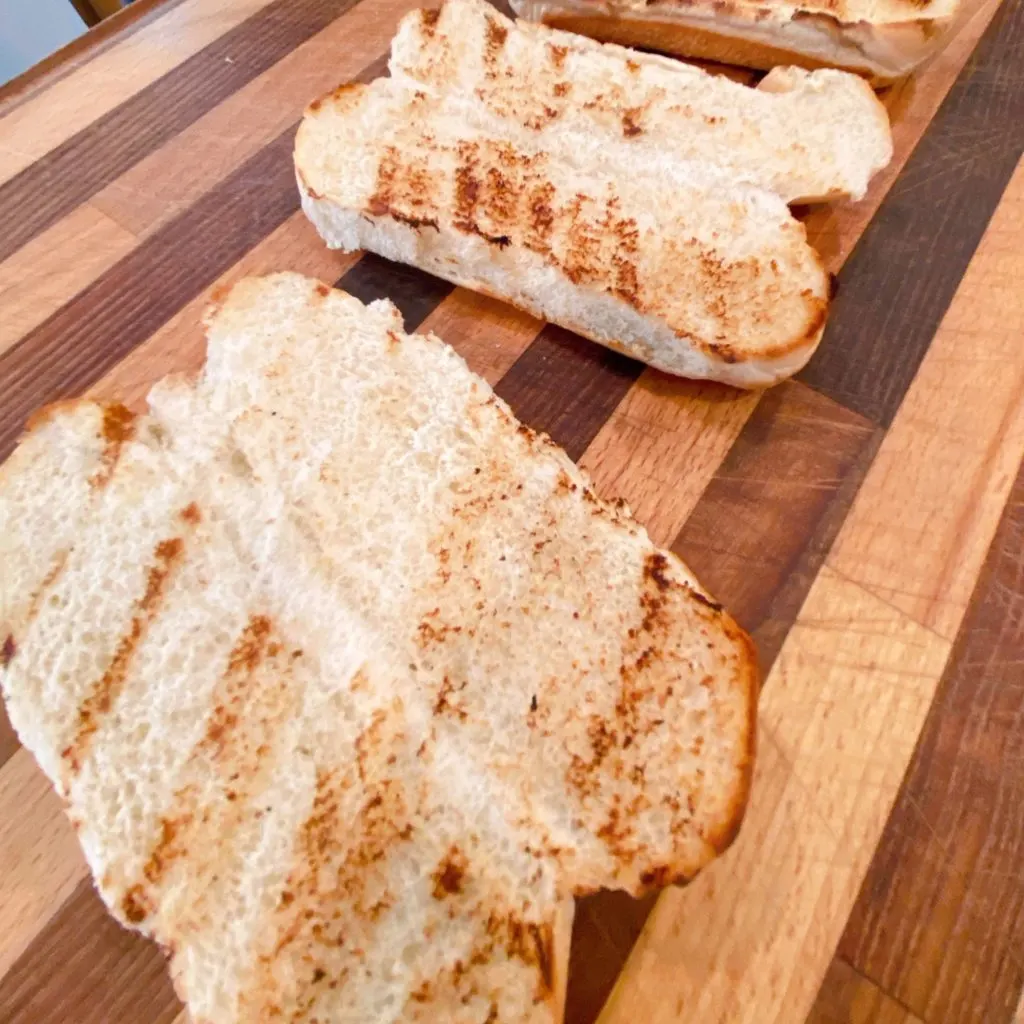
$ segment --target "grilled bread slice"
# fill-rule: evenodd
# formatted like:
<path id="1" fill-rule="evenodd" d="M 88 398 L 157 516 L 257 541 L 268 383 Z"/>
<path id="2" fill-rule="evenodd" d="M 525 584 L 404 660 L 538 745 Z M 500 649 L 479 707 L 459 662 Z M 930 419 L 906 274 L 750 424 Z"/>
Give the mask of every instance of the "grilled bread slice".
<path id="1" fill-rule="evenodd" d="M 829 278 L 786 203 L 799 198 L 862 194 L 870 177 L 892 155 L 887 116 L 868 87 L 855 77 L 836 72 L 778 71 L 755 90 L 683 66 L 535 26 L 514 24 L 480 0 L 450 0 L 440 11 L 411 13 L 393 41 L 390 79 L 345 86 L 310 106 L 296 140 L 295 163 L 304 209 L 330 247 L 365 248 L 505 300 L 670 373 L 754 388 L 772 384 L 803 367 L 821 338 L 829 295 Z"/>
<path id="2" fill-rule="evenodd" d="M 612 886 L 636 893 L 691 876 L 729 844 L 743 814 L 751 768 L 757 678 L 749 641 L 673 555 L 657 550 L 623 507 L 604 504 L 564 453 L 525 427 L 451 349 L 433 337 L 407 336 L 391 303 L 370 305 L 293 274 L 240 282 L 210 316 L 208 363 L 197 384 L 170 379 L 152 392 L 147 416 L 82 401 L 44 411 L 0 473 L 0 676 L 12 723 L 67 802 L 101 894 L 117 917 L 168 948 L 176 986 L 197 1020 L 217 1024 L 445 1021 L 466 1024 L 558 1021 L 573 896 Z"/>
<path id="3" fill-rule="evenodd" d="M 955 0 L 715 0 L 511 0 L 519 16 L 604 41 L 647 48 L 670 54 L 766 69 L 792 64 L 807 68 L 837 67 L 864 76 L 876 85 L 885 85 L 908 74 L 944 46 L 962 13 L 971 8 Z"/>
<path id="4" fill-rule="evenodd" d="M 390 75 L 407 87 L 478 108 L 468 116 L 484 116 L 487 129 L 525 131 L 548 150 L 575 165 L 616 171 L 624 168 L 693 165 L 692 173 L 720 168 L 723 180 L 743 180 L 770 189 L 790 204 L 864 196 L 871 177 L 892 159 L 892 141 L 887 113 L 868 85 L 855 75 L 829 70 L 812 73 L 795 68 L 776 68 L 755 89 L 675 60 L 600 44 L 576 34 L 555 31 L 527 22 L 510 23 L 481 0 L 448 0 L 440 10 L 419 10 L 404 18 L 392 45 Z"/>
<path id="5" fill-rule="evenodd" d="M 572 164 L 511 134 L 476 128 L 443 101 L 406 89 L 390 78 L 351 85 L 320 102 L 300 127 L 295 154 L 304 210 L 330 246 L 349 250 L 365 248 L 499 298 L 670 373 L 752 387 L 769 385 L 804 366 L 822 334 L 829 294 L 829 276 L 784 202 L 771 191 L 679 168 L 665 171 L 656 187 L 643 166 L 613 174 Z"/>

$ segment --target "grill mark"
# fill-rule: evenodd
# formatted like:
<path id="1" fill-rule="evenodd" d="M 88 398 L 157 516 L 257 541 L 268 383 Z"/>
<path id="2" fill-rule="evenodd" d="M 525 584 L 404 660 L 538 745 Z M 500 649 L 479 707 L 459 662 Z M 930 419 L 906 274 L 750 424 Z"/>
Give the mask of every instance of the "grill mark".
<path id="1" fill-rule="evenodd" d="M 492 957 L 495 945 L 503 946 L 508 956 L 520 960 L 528 966 L 535 967 L 539 974 L 536 1001 L 546 998 L 553 990 L 553 958 L 554 939 L 552 923 L 548 921 L 541 923 L 526 921 L 513 911 L 502 913 L 492 911 L 484 927 L 489 941 L 484 949 L 474 958 L 485 962 Z"/>
<path id="2" fill-rule="evenodd" d="M 455 173 L 455 213 L 454 222 L 457 229 L 474 232 L 478 230 L 475 221 L 475 212 L 482 184 L 475 175 L 479 147 L 474 143 L 463 142 L 458 145 L 459 164 Z"/>
<path id="3" fill-rule="evenodd" d="M 311 814 L 299 829 L 296 841 L 298 864 L 286 882 L 266 933 L 276 938 L 258 958 L 258 981 L 250 991 L 259 994 L 257 1004 L 245 1007 L 265 1019 L 275 1019 L 283 1013 L 279 976 L 281 962 L 286 959 L 300 979 L 299 987 L 308 988 L 329 977 L 333 989 L 344 983 L 350 967 L 338 967 L 339 949 L 346 949 L 345 961 L 363 958 L 367 934 L 373 931 L 382 914 L 394 905 L 395 897 L 386 886 L 382 869 L 394 848 L 408 841 L 413 833 L 412 816 L 402 788 L 396 779 L 384 778 L 362 788 L 359 773 L 350 765 L 345 771 L 319 769 Z M 377 739 L 363 747 L 385 764 L 405 738 L 401 733 L 386 733 L 379 721 L 369 728 Z M 296 1021 L 310 1019 L 316 1003 L 316 994 L 290 1018 Z M 354 817 L 345 806 L 356 799 L 359 808 Z M 358 787 L 364 790 L 358 797 L 352 791 Z M 394 705 L 392 711 L 400 714 L 400 705 Z"/>
<path id="4" fill-rule="evenodd" d="M 62 758 L 72 775 L 78 774 L 91 741 L 103 717 L 110 711 L 124 686 L 128 672 L 142 637 L 159 612 L 162 597 L 169 577 L 183 556 L 184 542 L 179 536 L 159 542 L 154 552 L 154 564 L 148 569 L 144 594 L 136 604 L 136 610 L 128 630 L 121 639 L 106 671 L 80 706 L 73 741 L 62 751 Z"/>
<path id="5" fill-rule="evenodd" d="M 432 875 L 433 888 L 432 893 L 435 900 L 442 900 L 447 897 L 457 895 L 462 892 L 469 861 L 457 845 L 452 845 L 435 869 Z"/>
<path id="6" fill-rule="evenodd" d="M 420 9 L 420 15 L 421 27 L 426 38 L 432 38 L 436 32 L 436 28 L 440 15 L 440 9 L 436 8 L 430 9 Z"/>
<path id="7" fill-rule="evenodd" d="M 123 445 L 134 437 L 135 414 L 119 403 L 104 405 L 101 431 L 105 444 L 99 467 L 89 479 L 89 485 L 96 489 L 102 489 L 108 484 L 116 469 Z"/>
<path id="8" fill-rule="evenodd" d="M 180 514 L 182 519 L 189 524 L 194 526 L 199 524 L 202 520 L 201 511 L 196 503 L 192 501 Z"/>
<path id="9" fill-rule="evenodd" d="M 35 619 L 42 604 L 43 599 L 61 575 L 66 566 L 68 558 L 73 548 L 59 553 L 52 566 L 31 598 L 26 615 L 26 627 Z"/>
<path id="10" fill-rule="evenodd" d="M 490 79 L 496 78 L 498 74 L 498 63 L 500 55 L 508 36 L 508 28 L 500 24 L 492 18 L 488 18 L 487 22 L 484 61 L 485 75 Z"/>
<path id="11" fill-rule="evenodd" d="M 205 893 L 216 872 L 218 845 L 202 843 L 202 834 L 227 835 L 252 814 L 251 803 L 263 789 L 273 760 L 275 728 L 290 714 L 295 701 L 291 667 L 298 655 L 294 651 L 282 658 L 282 642 L 273 639 L 273 624 L 267 615 L 251 615 L 230 653 L 225 671 L 211 698 L 213 708 L 203 737 L 190 755 L 185 769 L 199 761 L 210 760 L 219 778 L 219 798 L 202 803 L 198 785 L 190 784 L 177 789 L 159 826 L 159 836 L 143 869 L 143 876 L 122 900 L 122 911 L 131 923 L 138 924 L 148 916 L 157 902 L 154 892 L 175 863 L 191 856 L 192 881 L 198 893 Z M 197 905 L 186 911 L 198 915 Z"/>
<path id="12" fill-rule="evenodd" d="M 623 112 L 622 117 L 622 131 L 624 136 L 628 138 L 635 137 L 643 133 L 643 129 L 637 120 L 642 116 L 641 108 L 632 108 Z"/>
<path id="13" fill-rule="evenodd" d="M 0 667 L 7 669 L 13 660 L 17 652 L 16 642 L 13 634 L 8 634 L 5 639 L 0 652 Z"/>
<path id="14" fill-rule="evenodd" d="M 423 211 L 430 209 L 432 201 L 433 179 L 424 161 L 413 164 L 404 163 L 396 147 L 388 146 L 379 164 L 375 191 L 367 202 L 366 209 L 371 216 L 388 216 L 415 229 L 428 226 L 438 230 L 437 218 L 425 215 Z"/>

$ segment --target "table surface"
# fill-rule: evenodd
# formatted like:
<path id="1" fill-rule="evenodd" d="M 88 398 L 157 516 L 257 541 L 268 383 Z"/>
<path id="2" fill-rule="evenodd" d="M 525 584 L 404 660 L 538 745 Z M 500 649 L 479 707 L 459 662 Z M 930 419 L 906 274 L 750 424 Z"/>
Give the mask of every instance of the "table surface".
<path id="1" fill-rule="evenodd" d="M 897 156 L 863 203 L 803 212 L 809 234 L 840 281 L 832 319 L 820 353 L 800 377 L 760 396 L 670 379 L 494 302 L 380 260 L 327 252 L 299 213 L 289 154 L 303 105 L 342 80 L 380 75 L 396 21 L 418 0 L 143 0 L 0 94 L 0 455 L 6 456 L 31 410 L 60 396 L 84 393 L 140 404 L 151 382 L 171 370 L 195 370 L 204 355 L 198 319 L 212 289 L 245 273 L 292 268 L 339 284 L 366 300 L 386 293 L 398 302 L 409 328 L 429 327 L 453 344 L 530 425 L 547 431 L 590 471 L 604 495 L 625 497 L 657 541 L 676 550 L 757 639 L 765 671 L 759 760 L 749 817 L 735 847 L 692 885 L 644 902 L 606 893 L 579 903 L 566 1016 L 572 1024 L 654 1022 L 1001 1024 L 1024 1020 L 1024 306 L 1024 12 L 1023 0 L 972 0 L 955 38 L 928 70 L 888 92 Z M 172 1024 L 181 1015 L 156 948 L 120 929 L 104 914 L 59 803 L 0 713 L 0 1020 L 8 1024 Z"/>

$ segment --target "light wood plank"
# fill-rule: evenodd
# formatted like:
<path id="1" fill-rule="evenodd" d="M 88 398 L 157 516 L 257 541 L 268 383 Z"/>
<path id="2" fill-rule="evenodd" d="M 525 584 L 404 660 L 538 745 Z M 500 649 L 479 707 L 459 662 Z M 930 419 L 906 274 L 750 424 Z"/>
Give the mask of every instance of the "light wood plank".
<path id="1" fill-rule="evenodd" d="M 416 0 L 386 0 L 356 7 L 95 196 L 89 205 L 71 213 L 0 266 L 0 299 L 7 315 L 0 325 L 0 352 L 47 318 L 152 233 L 210 189 L 300 116 L 307 103 L 383 54 L 402 14 L 416 5 Z M 320 240 L 311 235 L 310 244 L 322 249 Z"/>
<path id="2" fill-rule="evenodd" d="M 1024 160 L 1009 185 L 912 386 L 866 480 L 859 500 L 828 560 L 833 567 L 950 640 L 956 634 L 1024 452 L 1024 306 L 1019 300 L 1024 270 Z"/>
<path id="3" fill-rule="evenodd" d="M 827 568 L 819 576 L 769 678 L 761 705 L 762 742 L 750 810 L 736 847 L 686 889 L 667 892 L 658 903 L 601 1018 L 603 1024 L 642 1020 L 652 1023 L 693 1020 L 731 1024 L 789 1024 L 807 1017 L 902 777 L 949 650 L 949 643 Z"/>
<path id="4" fill-rule="evenodd" d="M 1017 1009 L 1014 1021 L 1014 1024 L 1024 1024 L 1024 992 L 1022 992 L 1020 1002 Z"/>
<path id="5" fill-rule="evenodd" d="M 656 543 L 670 546 L 756 406 L 760 396 L 712 384 L 683 382 L 654 371 L 645 371 L 585 452 L 581 465 L 589 471 L 603 497 L 625 499 Z"/>
<path id="6" fill-rule="evenodd" d="M 541 330 L 542 323 L 529 315 L 491 298 L 457 287 L 418 328 L 418 333 L 434 333 L 453 346 L 466 361 L 472 370 L 486 379 L 492 386 L 498 382 Z"/>
<path id="7" fill-rule="evenodd" d="M 837 958 L 832 961 L 813 1009 L 805 1024 L 925 1024 L 921 1019 L 889 996 L 870 980 L 857 972 L 844 960 Z"/>
<path id="8" fill-rule="evenodd" d="M 420 5 L 420 0 L 377 0 L 354 7 L 201 118 L 95 196 L 94 204 L 140 237 L 151 232 L 193 202 L 298 119 L 310 102 L 357 74 L 372 61 L 386 53 L 401 16 Z"/>
<path id="9" fill-rule="evenodd" d="M 88 203 L 37 237 L 8 260 L 0 264 L 0 305 L 4 309 L 0 321 L 0 353 L 2 353 L 93 281 L 105 270 L 132 249 L 136 241 L 135 236 Z"/>
<path id="10" fill-rule="evenodd" d="M 686 890 L 668 893 L 659 902 L 602 1017 L 602 1024 L 693 1020 L 771 1024 L 804 1019 L 829 963 L 891 806 L 1024 450 L 1024 359 L 1019 302 L 1022 172 L 1018 170 L 872 468 L 767 682 L 761 708 L 764 741 L 748 820 L 734 850 Z"/>
<path id="11" fill-rule="evenodd" d="M 3 116 L 0 110 L 0 184 L 7 180 L 147 86 L 264 7 L 273 0 L 222 0 L 214 5 L 205 0 L 189 0 L 142 27 Z"/>
<path id="12" fill-rule="evenodd" d="M 23 748 L 13 755 L 0 770 L 0 978 L 4 975 L 88 872 L 74 832 L 63 812 L 63 804 L 30 755 Z"/>

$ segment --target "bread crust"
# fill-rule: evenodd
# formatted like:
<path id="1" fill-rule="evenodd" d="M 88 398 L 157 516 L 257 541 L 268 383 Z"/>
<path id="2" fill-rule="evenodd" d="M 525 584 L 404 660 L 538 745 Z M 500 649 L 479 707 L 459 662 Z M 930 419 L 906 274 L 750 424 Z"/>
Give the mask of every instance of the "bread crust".
<path id="1" fill-rule="evenodd" d="M 931 57 L 955 21 L 954 17 L 925 18 L 871 25 L 865 22 L 847 23 L 825 12 L 797 12 L 787 21 L 759 16 L 771 8 L 752 9 L 715 0 L 687 0 L 675 3 L 653 3 L 636 12 L 626 7 L 603 8 L 597 2 L 588 6 L 577 1 L 563 6 L 543 4 L 542 22 L 553 28 L 579 33 L 599 41 L 660 52 L 666 54 L 764 70 L 790 65 L 810 70 L 834 68 L 857 74 L 879 89 L 905 76 Z M 802 44 L 798 43 L 786 26 L 795 26 L 803 34 Z"/>
<path id="2" fill-rule="evenodd" d="M 171 955 L 175 986 L 196 1017 L 217 1024 L 371 1018 L 384 1001 L 402 1024 L 553 1024 L 562 1018 L 574 895 L 609 887 L 637 894 L 692 877 L 734 838 L 748 796 L 756 730 L 757 666 L 751 642 L 673 554 L 656 549 L 623 502 L 604 502 L 564 452 L 525 425 L 441 340 L 402 333 L 399 312 L 386 301 L 366 306 L 320 282 L 286 274 L 240 281 L 210 312 L 208 361 L 198 380 L 165 382 L 152 392 L 148 415 L 75 399 L 38 415 L 0 477 L 0 679 L 14 728 L 65 798 L 102 896 L 121 922 L 161 942 Z"/>

